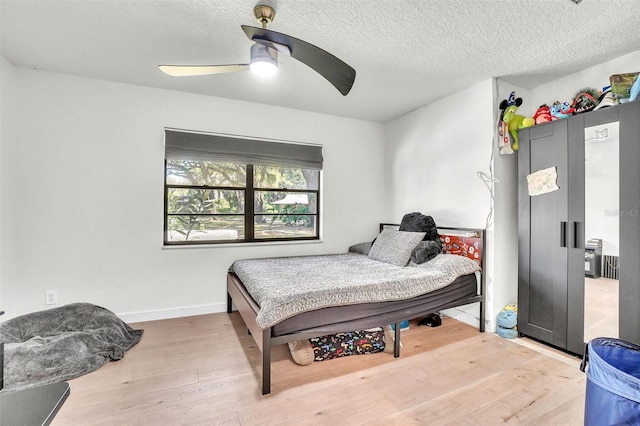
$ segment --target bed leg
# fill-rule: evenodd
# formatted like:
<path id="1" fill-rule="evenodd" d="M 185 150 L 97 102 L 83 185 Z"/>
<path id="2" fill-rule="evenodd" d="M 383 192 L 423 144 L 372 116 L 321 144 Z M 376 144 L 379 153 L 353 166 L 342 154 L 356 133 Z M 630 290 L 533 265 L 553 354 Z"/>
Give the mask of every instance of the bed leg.
<path id="1" fill-rule="evenodd" d="M 270 394 L 270 377 L 271 369 L 270 371 L 271 357 L 271 328 L 262 331 L 262 343 L 263 341 L 262 350 L 262 395 Z"/>
<path id="2" fill-rule="evenodd" d="M 394 357 L 397 358 L 400 356 L 400 346 L 401 342 L 400 337 L 401 333 L 400 327 L 400 323 L 395 323 L 394 326 Z"/>
<path id="3" fill-rule="evenodd" d="M 485 332 L 485 304 L 482 300 L 479 303 L 479 322 L 480 320 L 479 327 L 479 332 Z"/>
<path id="4" fill-rule="evenodd" d="M 230 294 L 228 292 L 227 294 L 227 313 L 232 313 L 232 299 Z"/>

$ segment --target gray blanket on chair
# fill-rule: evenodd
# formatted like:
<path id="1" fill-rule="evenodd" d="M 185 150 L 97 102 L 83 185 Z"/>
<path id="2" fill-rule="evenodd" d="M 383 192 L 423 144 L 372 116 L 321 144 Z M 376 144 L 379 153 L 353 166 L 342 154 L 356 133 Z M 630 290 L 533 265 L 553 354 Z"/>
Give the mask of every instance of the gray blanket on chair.
<path id="1" fill-rule="evenodd" d="M 107 309 L 87 303 L 75 303 L 52 309 L 32 313 L 17 317 L 0 324 L 0 341 L 5 343 L 5 359 L 4 392 L 15 391 L 45 384 L 68 380 L 95 370 L 111 360 L 119 360 L 124 356 L 125 352 L 138 343 L 144 330 L 134 330 Z"/>

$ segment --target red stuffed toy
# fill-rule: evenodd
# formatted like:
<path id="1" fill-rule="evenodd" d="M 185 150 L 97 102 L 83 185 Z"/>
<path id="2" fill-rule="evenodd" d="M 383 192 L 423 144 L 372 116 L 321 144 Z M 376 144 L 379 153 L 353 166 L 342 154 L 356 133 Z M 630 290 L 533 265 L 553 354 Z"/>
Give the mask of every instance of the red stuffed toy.
<path id="1" fill-rule="evenodd" d="M 535 121 L 536 124 L 539 124 L 548 122 L 552 121 L 552 119 L 550 109 L 548 105 L 544 104 L 543 103 L 536 111 L 533 117 Z"/>

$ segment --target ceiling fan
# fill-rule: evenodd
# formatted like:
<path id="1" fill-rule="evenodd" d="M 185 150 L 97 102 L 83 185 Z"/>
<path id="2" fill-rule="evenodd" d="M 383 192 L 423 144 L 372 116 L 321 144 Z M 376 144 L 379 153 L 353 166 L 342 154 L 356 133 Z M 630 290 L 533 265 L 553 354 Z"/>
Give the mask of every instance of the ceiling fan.
<path id="1" fill-rule="evenodd" d="M 241 27 L 249 39 L 255 42 L 250 51 L 250 62 L 246 64 L 206 65 L 159 65 L 160 70 L 171 76 L 190 76 L 216 74 L 250 70 L 261 75 L 273 75 L 277 70 L 277 56 L 278 52 L 291 56 L 314 70 L 335 86 L 342 95 L 346 96 L 352 88 L 355 78 L 356 70 L 335 56 L 316 46 L 304 41 L 285 34 L 265 29 L 272 22 L 275 16 L 275 11 L 271 6 L 259 5 L 254 8 L 254 15 L 263 28 L 242 25 Z"/>

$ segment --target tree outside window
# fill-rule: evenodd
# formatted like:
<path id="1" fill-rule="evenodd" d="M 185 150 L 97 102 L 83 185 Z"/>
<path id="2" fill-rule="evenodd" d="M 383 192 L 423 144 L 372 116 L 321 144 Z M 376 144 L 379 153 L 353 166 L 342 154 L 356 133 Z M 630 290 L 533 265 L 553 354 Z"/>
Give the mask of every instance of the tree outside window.
<path id="1" fill-rule="evenodd" d="M 223 162 L 167 159 L 165 163 L 165 244 L 187 244 L 301 240 L 319 238 L 319 171 L 300 168 L 244 164 Z"/>

